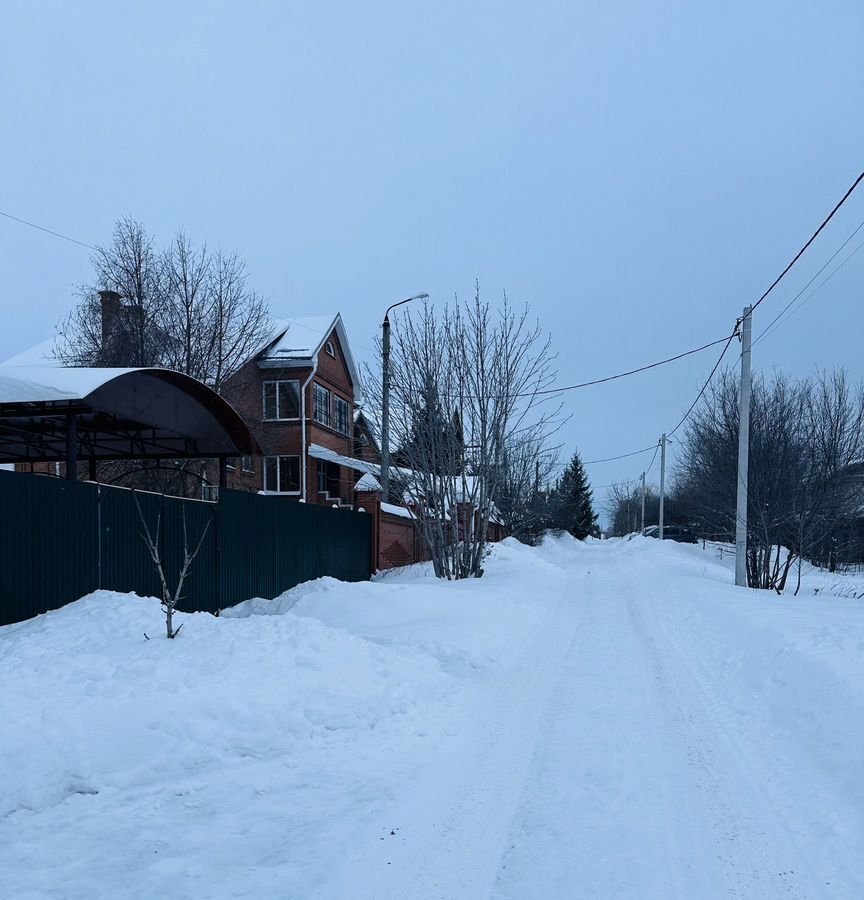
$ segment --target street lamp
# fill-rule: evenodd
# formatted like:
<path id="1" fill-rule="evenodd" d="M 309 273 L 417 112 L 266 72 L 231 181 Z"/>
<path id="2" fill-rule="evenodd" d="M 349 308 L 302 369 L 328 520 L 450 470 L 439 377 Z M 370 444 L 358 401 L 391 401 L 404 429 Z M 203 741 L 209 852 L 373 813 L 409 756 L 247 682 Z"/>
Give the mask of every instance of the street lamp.
<path id="1" fill-rule="evenodd" d="M 428 299 L 428 293 L 422 292 L 393 304 L 386 309 L 382 325 L 382 413 L 381 480 L 382 502 L 389 502 L 389 404 L 390 382 L 389 364 L 390 346 L 390 330 L 389 313 L 392 309 L 412 301 L 422 299 Z"/>

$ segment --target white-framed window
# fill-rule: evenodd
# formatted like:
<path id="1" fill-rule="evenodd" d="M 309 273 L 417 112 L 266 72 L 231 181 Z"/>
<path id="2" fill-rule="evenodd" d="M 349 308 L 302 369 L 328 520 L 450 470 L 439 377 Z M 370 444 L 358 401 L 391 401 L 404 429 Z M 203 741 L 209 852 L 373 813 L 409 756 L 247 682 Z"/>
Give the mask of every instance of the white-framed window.
<path id="1" fill-rule="evenodd" d="M 300 384 L 298 380 L 289 380 L 263 381 L 263 419 L 268 420 L 290 420 L 300 418 Z"/>
<path id="2" fill-rule="evenodd" d="M 334 426 L 336 430 L 345 435 L 349 434 L 350 418 L 350 407 L 348 402 L 339 396 L 335 396 L 335 405 L 334 409 L 335 417 L 335 422 Z"/>
<path id="3" fill-rule="evenodd" d="M 331 392 L 327 389 L 317 383 L 313 383 L 313 416 L 314 420 L 328 427 L 332 426 L 331 405 Z"/>
<path id="4" fill-rule="evenodd" d="M 297 454 L 290 456 L 268 456 L 264 458 L 264 491 L 293 494 L 300 494 L 300 458 Z"/>
<path id="5" fill-rule="evenodd" d="M 241 464 L 242 472 L 247 473 L 254 473 L 254 457 L 247 455 L 241 456 Z"/>
<path id="6" fill-rule="evenodd" d="M 226 468 L 232 471 L 236 469 L 236 458 L 232 457 L 227 457 L 225 461 Z"/>
<path id="7" fill-rule="evenodd" d="M 336 356 L 335 352 L 335 348 L 333 342 L 327 339 L 325 346 L 326 353 L 332 357 Z"/>

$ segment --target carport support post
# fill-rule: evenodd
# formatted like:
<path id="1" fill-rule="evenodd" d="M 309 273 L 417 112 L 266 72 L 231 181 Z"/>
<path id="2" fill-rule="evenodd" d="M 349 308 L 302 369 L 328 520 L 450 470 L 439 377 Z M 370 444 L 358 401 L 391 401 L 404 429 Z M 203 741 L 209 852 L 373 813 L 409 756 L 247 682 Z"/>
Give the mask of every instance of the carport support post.
<path id="1" fill-rule="evenodd" d="M 77 416 L 73 413 L 68 413 L 67 418 L 66 441 L 66 480 L 77 480 L 78 445 L 77 422 Z"/>
<path id="2" fill-rule="evenodd" d="M 219 488 L 227 488 L 227 462 L 225 457 L 219 457 L 218 461 L 219 471 Z"/>
<path id="3" fill-rule="evenodd" d="M 739 428 L 736 511 L 736 543 L 735 582 L 737 586 L 747 587 L 747 533 L 749 458 L 750 409 L 751 393 L 751 356 L 752 308 L 748 306 L 743 309 L 742 334 L 741 374 L 739 400 Z"/>

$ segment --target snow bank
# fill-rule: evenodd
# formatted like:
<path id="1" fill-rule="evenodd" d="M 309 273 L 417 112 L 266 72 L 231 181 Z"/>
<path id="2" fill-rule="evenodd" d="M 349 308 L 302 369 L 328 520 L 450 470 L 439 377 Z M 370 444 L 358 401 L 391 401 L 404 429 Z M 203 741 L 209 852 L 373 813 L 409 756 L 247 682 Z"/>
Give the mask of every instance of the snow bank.
<path id="1" fill-rule="evenodd" d="M 298 743 L 318 747 L 351 740 L 359 732 L 391 727 L 400 719 L 416 720 L 449 690 L 449 681 L 435 660 L 397 647 L 373 643 L 310 618 L 294 616 L 218 619 L 202 613 L 182 616 L 183 629 L 175 641 L 165 639 L 157 600 L 99 591 L 74 604 L 25 624 L 0 630 L 3 691 L 0 754 L 6 772 L 16 776 L 0 780 L 0 816 L 17 809 L 42 810 L 72 795 L 131 790 L 259 755 L 289 755 Z"/>
<path id="2" fill-rule="evenodd" d="M 422 567 L 372 583 L 348 584 L 326 577 L 300 586 L 271 601 L 254 598 L 216 618 L 204 613 L 178 615 L 184 627 L 176 640 L 167 641 L 157 599 L 102 591 L 28 622 L 0 629 L 0 665 L 3 675 L 1 761 L 17 777 L 0 779 L 0 816 L 18 810 L 41 811 L 73 795 L 129 790 L 251 757 L 289 755 L 300 745 L 322 748 L 372 730 L 416 731 L 425 715 L 454 689 L 448 670 L 488 666 L 518 647 L 541 611 L 526 589 L 539 572 L 556 573 L 550 559 L 562 551 L 552 543 L 543 555 L 511 541 L 495 549 L 493 571 L 483 579 L 442 585 Z M 515 599 L 516 570 L 531 560 L 520 575 L 526 595 Z"/>
<path id="3" fill-rule="evenodd" d="M 438 659 L 448 670 L 480 669 L 506 661 L 539 626 L 546 607 L 536 589 L 545 577 L 555 584 L 578 542 L 565 538 L 547 538 L 542 548 L 530 548 L 511 538 L 491 548 L 483 578 L 446 583 L 435 578 L 428 563 L 378 575 L 373 582 L 353 584 L 350 588 L 329 576 L 300 585 L 270 601 L 256 598 L 225 611 L 224 616 L 241 617 L 284 614 L 290 611 L 360 635 L 380 645 L 398 644 Z"/>
<path id="4" fill-rule="evenodd" d="M 498 867 L 505 847 L 534 840 L 546 857 L 525 856 L 526 884 L 544 887 L 544 867 L 591 852 L 601 881 L 616 864 L 630 878 L 639 847 L 614 843 L 632 811 L 630 788 L 659 821 L 638 832 L 664 832 L 664 801 L 677 808 L 679 796 L 651 790 L 703 772 L 690 747 L 715 736 L 719 753 L 743 756 L 728 772 L 750 772 L 785 822 L 798 818 L 813 846 L 839 847 L 838 860 L 860 832 L 859 782 L 864 704 L 864 603 L 816 590 L 823 576 L 808 574 L 798 599 L 734 589 L 729 559 L 698 547 L 644 539 L 582 543 L 560 536 L 531 549 L 509 539 L 492 548 L 482 579 L 445 583 L 422 564 L 354 585 L 323 577 L 270 600 L 252 599 L 217 618 L 204 614 L 178 615 L 184 627 L 175 641 L 167 641 L 157 600 L 102 591 L 28 622 L 0 628 L 0 869 L 4 896 L 91 900 L 95 896 L 196 898 L 487 896 L 490 884 L 475 891 L 440 887 Z M 509 820 L 529 773 L 525 799 L 541 798 L 530 834 Z M 608 847 L 588 826 L 599 821 L 611 828 Z M 718 823 L 725 822 L 724 792 L 717 788 Z M 411 893 L 424 877 L 434 890 Z M 583 887 L 571 878 L 562 893 Z M 558 793 L 564 812 L 553 818 Z M 629 896 L 662 896 L 634 889 Z M 546 838 L 559 829 L 560 846 Z"/>

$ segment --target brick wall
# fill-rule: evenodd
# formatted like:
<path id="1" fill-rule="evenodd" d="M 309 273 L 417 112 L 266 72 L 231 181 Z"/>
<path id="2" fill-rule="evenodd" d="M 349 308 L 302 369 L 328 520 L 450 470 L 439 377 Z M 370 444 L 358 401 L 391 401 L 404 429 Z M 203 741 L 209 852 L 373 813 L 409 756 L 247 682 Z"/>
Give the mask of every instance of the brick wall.
<path id="1" fill-rule="evenodd" d="M 328 336 L 336 355 L 331 357 L 324 346 L 318 356 L 318 364 L 314 377 L 305 389 L 306 435 L 307 446 L 314 443 L 346 456 L 353 456 L 353 407 L 355 390 L 336 331 Z M 263 416 L 263 382 L 273 380 L 298 380 L 302 388 L 312 372 L 312 367 L 261 368 L 253 359 L 230 378 L 224 387 L 223 394 L 244 419 L 261 447 L 263 456 L 278 455 L 300 455 L 302 448 L 302 425 L 300 419 L 288 421 L 264 421 Z M 335 408 L 333 397 L 339 396 L 348 403 L 348 434 L 342 434 L 334 428 L 313 419 L 313 383 L 319 383 L 331 392 L 331 408 Z M 242 490 L 263 490 L 263 458 L 255 456 L 253 473 L 244 473 L 238 459 L 236 469 L 228 471 L 228 488 Z M 330 502 L 319 494 L 318 461 L 307 456 L 306 473 L 306 497 L 308 502 Z M 340 497 L 351 498 L 356 480 L 355 473 L 343 467 L 340 476 L 338 493 Z M 218 483 L 218 474 L 213 466 L 210 471 L 211 482 Z"/>

